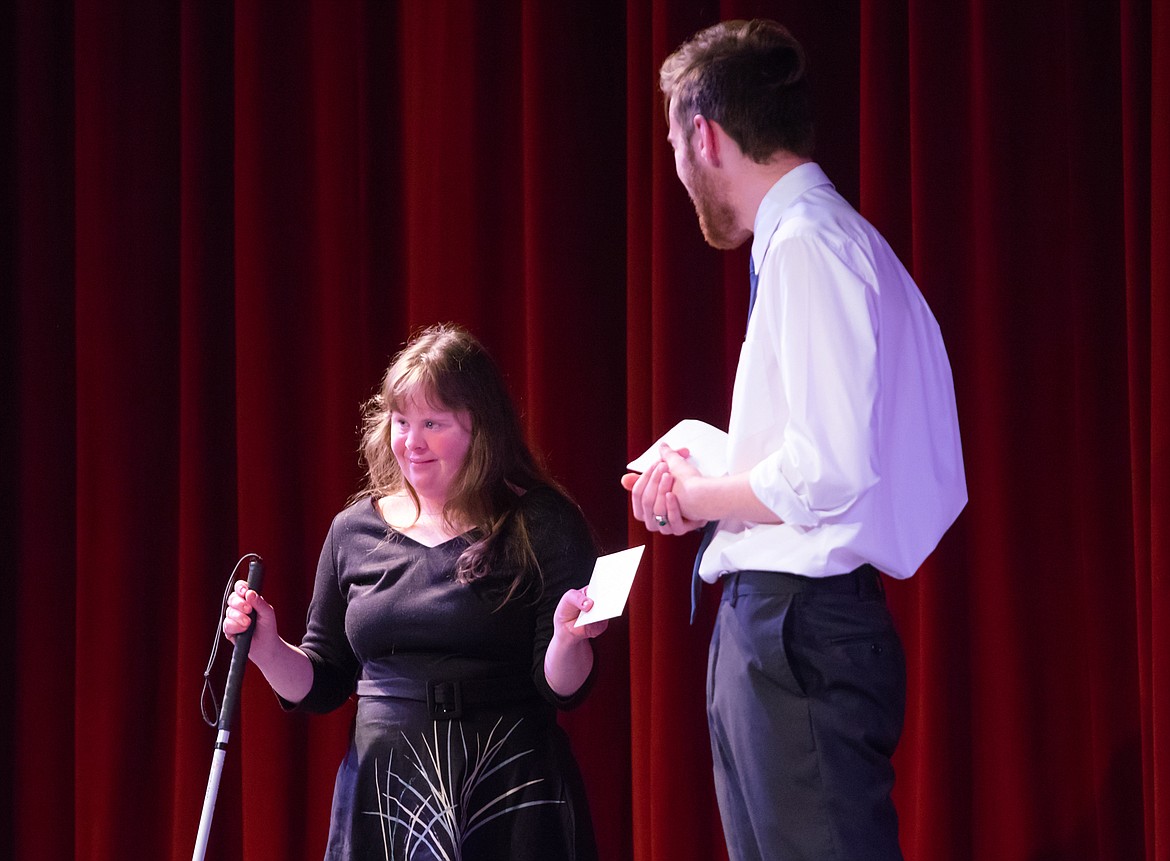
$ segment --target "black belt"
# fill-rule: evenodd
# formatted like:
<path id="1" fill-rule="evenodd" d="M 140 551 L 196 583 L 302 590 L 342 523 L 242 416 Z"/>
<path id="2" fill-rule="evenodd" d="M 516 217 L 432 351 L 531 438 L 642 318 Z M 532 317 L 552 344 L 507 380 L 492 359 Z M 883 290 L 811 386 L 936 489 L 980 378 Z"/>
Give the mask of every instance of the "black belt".
<path id="1" fill-rule="evenodd" d="M 737 597 L 744 594 L 793 594 L 802 592 L 850 594 L 865 598 L 876 598 L 885 595 L 879 572 L 871 564 L 864 564 L 850 573 L 820 577 L 810 577 L 779 571 L 746 570 L 734 572 L 724 576 L 723 599 L 734 604 Z"/>
<path id="2" fill-rule="evenodd" d="M 425 702 L 431 718 L 450 720 L 460 718 L 466 708 L 482 705 L 521 701 L 537 698 L 537 691 L 531 679 L 523 676 L 442 680 L 418 680 L 402 678 L 364 679 L 357 681 L 357 695 L 367 697 L 390 697 Z"/>

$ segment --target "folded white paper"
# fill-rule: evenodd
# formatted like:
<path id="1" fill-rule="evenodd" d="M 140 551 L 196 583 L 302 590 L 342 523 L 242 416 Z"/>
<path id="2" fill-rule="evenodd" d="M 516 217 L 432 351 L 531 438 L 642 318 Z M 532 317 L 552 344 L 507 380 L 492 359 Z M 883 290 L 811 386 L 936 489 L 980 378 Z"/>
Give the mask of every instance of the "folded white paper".
<path id="1" fill-rule="evenodd" d="M 598 558 L 587 590 L 588 597 L 593 600 L 594 606 L 590 610 L 580 613 L 575 623 L 575 627 L 618 616 L 622 613 L 644 550 L 644 544 Z"/>
<path id="2" fill-rule="evenodd" d="M 727 447 L 727 433 L 707 423 L 693 419 L 685 419 L 674 426 L 639 457 L 627 465 L 628 469 L 635 472 L 644 472 L 660 460 L 660 446 L 664 443 L 674 449 L 687 448 L 690 453 L 689 462 L 697 468 L 702 475 L 716 477 L 727 473 L 726 451 Z"/>

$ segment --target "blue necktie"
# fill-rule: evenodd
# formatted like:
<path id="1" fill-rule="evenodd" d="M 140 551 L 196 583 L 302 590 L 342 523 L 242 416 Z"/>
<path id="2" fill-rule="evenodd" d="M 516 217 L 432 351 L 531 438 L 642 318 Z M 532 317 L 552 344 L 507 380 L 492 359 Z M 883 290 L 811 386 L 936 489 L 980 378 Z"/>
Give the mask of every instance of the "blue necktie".
<path id="1" fill-rule="evenodd" d="M 750 287 L 748 317 L 749 322 L 756 299 L 757 293 L 758 277 L 754 267 L 754 260 L 749 256 L 749 267 Z"/>
<path id="2" fill-rule="evenodd" d="M 701 561 L 718 527 L 718 521 L 710 521 L 703 527 L 700 544 L 696 556 L 692 573 L 691 602 L 691 610 L 690 623 L 694 622 L 700 598 L 702 582 L 699 573 Z M 749 271 L 750 287 L 748 317 L 749 322 L 753 310 L 757 294 L 758 277 L 754 267 L 754 261 L 749 254 Z"/>
<path id="3" fill-rule="evenodd" d="M 702 529 L 701 541 L 695 558 L 692 575 L 691 594 L 691 605 L 690 624 L 694 623 L 701 594 L 702 581 L 699 574 L 701 560 L 713 537 L 718 526 L 718 521 L 709 521 Z"/>

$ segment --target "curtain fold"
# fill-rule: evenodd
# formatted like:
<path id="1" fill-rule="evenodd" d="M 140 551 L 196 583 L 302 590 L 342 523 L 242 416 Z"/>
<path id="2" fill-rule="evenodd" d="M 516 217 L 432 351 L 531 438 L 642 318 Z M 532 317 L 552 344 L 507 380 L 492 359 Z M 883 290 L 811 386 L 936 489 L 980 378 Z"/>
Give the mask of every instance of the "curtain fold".
<path id="1" fill-rule="evenodd" d="M 1165 238 L 1170 235 L 1170 175 L 1165 158 L 1170 146 L 1170 13 L 1163 4 L 1153 3 L 1147 8 L 1142 4 L 1126 4 L 1125 61 L 1126 80 L 1127 254 L 1131 412 L 1135 455 L 1133 463 L 1135 579 L 1138 601 L 1136 617 L 1140 646 L 1143 794 L 1143 818 L 1147 858 L 1170 858 L 1170 759 L 1162 728 L 1170 711 L 1170 670 L 1166 657 L 1170 640 L 1170 580 L 1165 572 L 1170 561 L 1170 447 L 1165 430 L 1170 424 L 1170 352 L 1166 347 L 1170 324 L 1170 251 Z"/>
<path id="2" fill-rule="evenodd" d="M 9 110 L 5 173 L 11 193 L 5 200 L 4 276 L 0 277 L 0 295 L 5 296 L 5 433 L 5 490 L 16 513 L 3 519 L 13 562 L 4 569 L 9 600 L 3 602 L 4 686 L 11 694 L 3 698 L 5 773 L 10 774 L 2 831 L 15 846 L 38 847 L 50 858 L 67 858 L 72 854 L 77 830 L 73 808 L 76 624 L 76 416 L 76 368 L 74 358 L 74 121 L 72 99 L 75 69 L 72 47 L 73 13 L 69 2 L 19 3 L 7 8 L 10 67 L 3 104 Z M 40 614 L 33 610 L 42 601 L 46 606 Z"/>
<path id="3" fill-rule="evenodd" d="M 723 254 L 705 246 L 667 144 L 656 69 L 685 37 L 722 17 L 778 16 L 809 49 L 818 111 L 818 161 L 907 263 L 939 319 L 954 369 L 971 503 L 916 578 L 889 584 L 888 596 L 907 647 L 911 691 L 895 789 L 907 859 L 1170 859 L 1168 495 L 1170 280 L 1170 12 L 1153 0 L 815 2 L 616 0 L 594 3 L 351 0 L 264 4 L 226 0 L 19 0 L 0 13 L 0 108 L 5 114 L 0 282 L 3 491 L 13 500 L 0 537 L 10 549 L 4 607 L 0 766 L 11 776 L 0 806 L 0 855 L 18 858 L 188 857 L 193 846 L 216 734 L 199 717 L 199 693 L 224 587 L 238 557 L 259 552 L 284 636 L 299 637 L 327 524 L 359 487 L 358 410 L 410 332 L 438 320 L 468 325 L 500 360 L 531 440 L 592 522 L 602 551 L 649 544 L 626 614 L 598 642 L 600 681 L 584 707 L 562 717 L 583 768 L 604 860 L 725 858 L 711 780 L 704 705 L 706 649 L 719 589 L 706 587 L 699 621 L 690 627 L 688 581 L 696 540 L 649 537 L 630 517 L 619 479 L 628 460 L 684 416 L 725 425 L 746 314 L 747 248 Z M 284 714 L 255 668 L 249 669 L 220 787 L 209 858 L 320 858 L 335 768 L 345 748 L 352 705 L 326 717 Z M 227 658 L 211 674 L 221 690 Z"/>

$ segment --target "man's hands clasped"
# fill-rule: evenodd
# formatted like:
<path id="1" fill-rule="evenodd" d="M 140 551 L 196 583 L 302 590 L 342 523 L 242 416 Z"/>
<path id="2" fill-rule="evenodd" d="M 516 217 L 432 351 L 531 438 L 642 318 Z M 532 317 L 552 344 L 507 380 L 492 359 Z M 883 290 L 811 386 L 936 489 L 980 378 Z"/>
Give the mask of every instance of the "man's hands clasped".
<path id="1" fill-rule="evenodd" d="M 631 495 L 631 505 L 634 516 L 644 524 L 649 531 L 670 535 L 681 535 L 701 528 L 707 521 L 690 516 L 692 507 L 690 493 L 696 481 L 703 478 L 696 468 L 688 462 L 689 450 L 685 449 L 675 450 L 664 444 L 661 448 L 661 460 L 643 474 L 629 473 L 622 477 L 622 485 Z"/>

